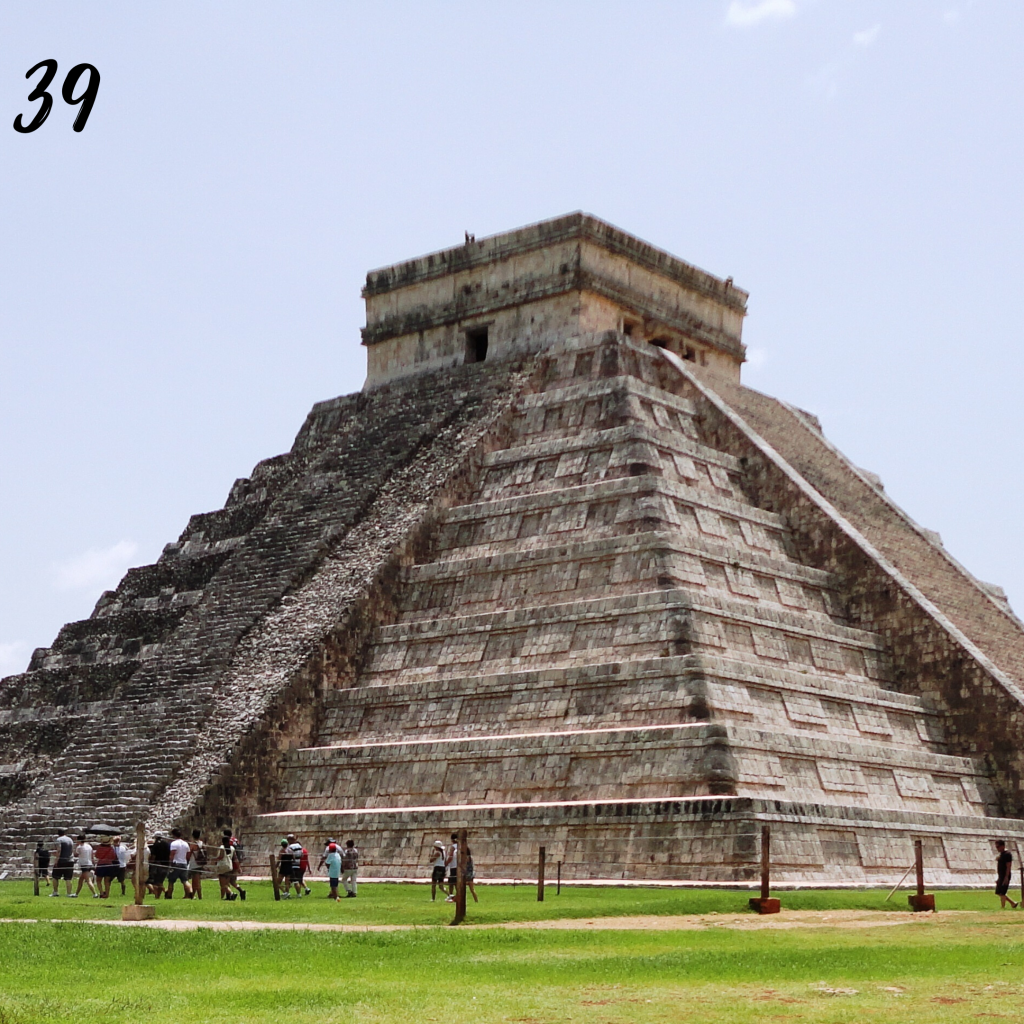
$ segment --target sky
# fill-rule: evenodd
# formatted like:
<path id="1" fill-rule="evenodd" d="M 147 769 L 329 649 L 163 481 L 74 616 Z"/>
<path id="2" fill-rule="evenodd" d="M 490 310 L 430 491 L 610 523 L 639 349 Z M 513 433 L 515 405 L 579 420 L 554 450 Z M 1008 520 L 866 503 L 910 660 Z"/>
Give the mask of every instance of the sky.
<path id="1" fill-rule="evenodd" d="M 583 209 L 750 291 L 744 382 L 818 414 L 828 437 L 858 464 L 881 475 L 888 493 L 975 575 L 1005 587 L 1015 608 L 1024 611 L 1024 564 L 1020 315 L 1024 261 L 1024 5 L 1017 0 L 707 0 L 513 3 L 66 3 L 8 0 L 0 8 L 0 675 L 23 670 L 34 647 L 49 645 L 64 622 L 83 618 L 130 565 L 151 563 L 196 513 L 216 508 L 259 460 L 287 450 L 313 402 L 360 389 L 365 370 L 360 289 L 368 269 L 567 212 Z M 57 60 L 52 114 L 36 132 L 14 132 L 15 115 L 32 116 L 25 72 L 43 59 Z M 72 67 L 84 61 L 101 73 L 95 105 L 81 133 L 59 87 Z"/>

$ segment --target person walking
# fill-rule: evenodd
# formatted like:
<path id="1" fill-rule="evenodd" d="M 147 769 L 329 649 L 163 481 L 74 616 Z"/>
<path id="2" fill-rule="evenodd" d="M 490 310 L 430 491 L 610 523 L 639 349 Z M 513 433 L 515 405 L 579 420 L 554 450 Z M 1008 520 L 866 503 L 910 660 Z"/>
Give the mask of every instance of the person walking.
<path id="1" fill-rule="evenodd" d="M 49 866 L 51 854 L 41 839 L 34 852 L 34 877 L 38 880 L 46 880 L 49 875 Z"/>
<path id="2" fill-rule="evenodd" d="M 74 858 L 74 842 L 65 830 L 57 833 L 56 846 L 54 853 L 55 861 L 52 876 L 53 890 L 51 896 L 59 896 L 59 884 L 62 879 L 65 883 L 67 896 L 72 897 L 72 882 L 75 859 Z"/>
<path id="3" fill-rule="evenodd" d="M 75 848 L 75 857 L 79 872 L 78 884 L 75 893 L 68 893 L 72 897 L 77 897 L 81 892 L 83 885 L 87 886 L 95 899 L 99 896 L 94 880 L 95 863 L 93 846 L 88 842 L 85 833 L 77 836 L 77 844 Z"/>
<path id="4" fill-rule="evenodd" d="M 1005 909 L 1008 902 L 1014 909 L 1020 908 L 1020 903 L 1013 900 L 1008 894 L 1009 888 L 1012 881 L 1012 870 L 1013 856 L 1006 848 L 1004 840 L 996 840 L 997 858 L 997 881 L 995 891 L 1001 901 L 1001 909 Z"/>
<path id="5" fill-rule="evenodd" d="M 288 834 L 288 848 L 292 855 L 292 863 L 290 879 L 285 881 L 286 888 L 290 881 L 297 897 L 301 897 L 304 889 L 307 896 L 310 891 L 304 884 L 304 873 L 308 865 L 308 853 L 297 839 L 296 834 Z"/>
<path id="6" fill-rule="evenodd" d="M 190 843 L 183 839 L 181 829 L 176 828 L 172 830 L 172 839 L 170 845 L 170 868 L 167 875 L 167 888 L 165 894 L 166 899 L 172 899 L 175 881 L 181 881 L 184 893 L 184 898 L 192 899 L 192 891 L 189 881 L 189 860 L 191 853 Z"/>
<path id="7" fill-rule="evenodd" d="M 117 855 L 109 836 L 105 836 L 94 850 L 95 868 L 95 874 L 100 897 L 104 899 L 109 898 L 111 884 L 118 868 Z"/>
<path id="8" fill-rule="evenodd" d="M 327 855 L 332 845 L 336 845 L 336 841 L 332 836 L 326 840 L 325 845 L 317 866 L 318 871 L 325 867 Z"/>
<path id="9" fill-rule="evenodd" d="M 170 867 L 170 841 L 159 832 L 155 836 L 153 842 L 148 846 L 149 856 L 148 860 L 147 887 L 150 893 L 158 899 L 164 894 L 164 887 Z"/>
<path id="10" fill-rule="evenodd" d="M 470 848 L 467 846 L 464 852 L 465 862 L 465 883 L 470 891 L 475 903 L 479 901 L 475 889 L 474 881 L 475 875 L 474 864 Z"/>
<path id="11" fill-rule="evenodd" d="M 322 860 L 326 867 L 330 886 L 329 899 L 339 900 L 338 886 L 342 868 L 342 855 L 335 842 L 330 842 L 325 850 Z"/>
<path id="12" fill-rule="evenodd" d="M 224 833 L 220 846 L 217 851 L 217 857 L 214 869 L 217 875 L 220 888 L 221 899 L 233 901 L 239 898 L 246 901 L 246 891 L 240 888 L 238 884 L 238 874 L 240 865 L 230 833 Z"/>
<path id="13" fill-rule="evenodd" d="M 117 860 L 117 868 L 114 877 L 120 884 L 122 897 L 126 895 L 126 878 L 128 866 L 131 854 L 127 846 L 125 845 L 121 836 L 115 836 L 112 843 Z"/>
<path id="14" fill-rule="evenodd" d="M 349 839 L 342 854 L 342 883 L 346 891 L 346 898 L 355 898 L 357 894 L 358 851 L 353 840 Z"/>
<path id="15" fill-rule="evenodd" d="M 446 902 L 454 902 L 457 884 L 457 872 L 459 852 L 458 845 L 458 833 L 451 833 L 451 845 L 447 853 L 445 865 L 448 871 L 449 875 L 448 881 L 449 885 L 449 892 Z"/>
<path id="16" fill-rule="evenodd" d="M 197 829 L 192 831 L 192 839 L 188 846 L 190 850 L 188 864 L 189 883 L 194 898 L 202 900 L 202 877 L 208 862 L 208 855 L 202 837 L 201 831 Z"/>
<path id="17" fill-rule="evenodd" d="M 293 854 L 287 839 L 281 839 L 277 859 L 277 864 L 280 899 L 291 899 L 290 889 L 292 874 Z"/>
<path id="18" fill-rule="evenodd" d="M 440 885 L 443 894 L 444 893 L 446 856 L 446 851 L 443 843 L 439 840 L 434 842 L 433 847 L 429 855 L 432 866 L 431 883 L 431 902 L 435 901 L 437 889 Z"/>

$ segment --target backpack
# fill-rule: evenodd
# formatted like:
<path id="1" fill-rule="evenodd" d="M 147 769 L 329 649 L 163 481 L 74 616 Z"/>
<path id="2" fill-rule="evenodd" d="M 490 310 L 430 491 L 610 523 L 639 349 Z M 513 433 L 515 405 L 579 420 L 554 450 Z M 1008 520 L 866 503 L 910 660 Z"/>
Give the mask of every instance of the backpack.
<path id="1" fill-rule="evenodd" d="M 193 854 L 196 865 L 200 867 L 205 867 L 209 861 L 205 847 L 197 844 Z"/>

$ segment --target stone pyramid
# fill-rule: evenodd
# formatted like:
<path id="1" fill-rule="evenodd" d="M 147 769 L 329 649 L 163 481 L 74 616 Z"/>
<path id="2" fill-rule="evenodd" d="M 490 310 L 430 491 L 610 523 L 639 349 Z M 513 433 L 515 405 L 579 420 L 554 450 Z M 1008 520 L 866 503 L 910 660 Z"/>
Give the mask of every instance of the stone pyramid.
<path id="1" fill-rule="evenodd" d="M 23 674 L 0 683 L 0 739 L 9 765 L 0 775 L 0 840 L 9 865 L 23 864 L 28 843 L 54 826 L 94 817 L 236 827 L 257 863 L 285 831 L 316 844 L 329 835 L 356 838 L 374 876 L 421 876 L 432 840 L 467 827 L 481 875 L 526 876 L 542 843 L 565 877 L 740 882 L 756 876 L 760 825 L 772 824 L 774 876 L 781 883 L 854 885 L 894 881 L 913 860 L 913 839 L 923 839 L 929 884 L 987 884 L 995 839 L 1023 840 L 1020 742 L 1024 723 L 1024 629 L 996 589 L 979 582 L 825 439 L 814 417 L 739 384 L 746 293 L 593 218 L 578 213 L 372 273 L 366 283 L 369 376 L 364 392 L 315 406 L 290 453 L 260 464 L 219 512 L 197 517 L 154 566 L 133 570 L 84 623 L 69 625 Z"/>

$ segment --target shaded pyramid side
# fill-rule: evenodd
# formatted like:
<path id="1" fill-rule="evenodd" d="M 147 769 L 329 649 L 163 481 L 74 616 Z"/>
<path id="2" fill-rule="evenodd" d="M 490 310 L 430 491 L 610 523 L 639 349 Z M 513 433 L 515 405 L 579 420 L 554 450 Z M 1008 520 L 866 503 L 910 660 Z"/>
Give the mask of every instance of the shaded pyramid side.
<path id="1" fill-rule="evenodd" d="M 490 430 L 498 430 L 511 395 L 526 380 L 518 366 L 508 365 L 445 373 L 323 403 L 314 408 L 289 454 L 260 464 L 250 479 L 237 482 L 224 510 L 193 518 L 177 544 L 169 545 L 157 565 L 131 570 L 115 591 L 103 596 L 90 620 L 65 627 L 52 648 L 37 652 L 29 672 L 0 682 L 0 744 L 19 781 L 0 793 L 0 857 L 10 866 L 23 867 L 36 838 L 97 818 L 127 825 L 142 817 L 164 826 L 177 819 L 224 821 L 241 794 L 258 794 L 273 751 L 311 733 L 323 674 L 340 671 L 359 648 L 348 646 L 387 611 L 386 576 L 429 523 L 435 503 L 447 501 Z"/>

